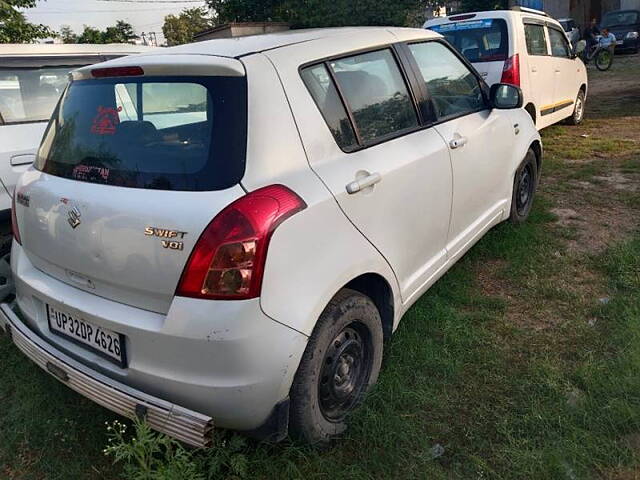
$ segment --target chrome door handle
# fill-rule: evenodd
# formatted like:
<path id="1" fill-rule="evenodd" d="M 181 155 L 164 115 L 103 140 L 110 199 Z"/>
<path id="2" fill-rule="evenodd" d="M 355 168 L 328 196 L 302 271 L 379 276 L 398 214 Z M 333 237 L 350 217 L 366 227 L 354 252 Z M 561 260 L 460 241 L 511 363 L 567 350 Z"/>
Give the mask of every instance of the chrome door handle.
<path id="1" fill-rule="evenodd" d="M 467 137 L 457 137 L 451 140 L 450 139 L 449 145 L 451 149 L 456 149 L 462 147 L 466 144 L 468 140 Z"/>
<path id="2" fill-rule="evenodd" d="M 354 194 L 362 190 L 372 186 L 381 181 L 382 178 L 380 174 L 376 172 L 357 180 L 351 182 L 346 185 L 346 190 L 348 194 Z"/>

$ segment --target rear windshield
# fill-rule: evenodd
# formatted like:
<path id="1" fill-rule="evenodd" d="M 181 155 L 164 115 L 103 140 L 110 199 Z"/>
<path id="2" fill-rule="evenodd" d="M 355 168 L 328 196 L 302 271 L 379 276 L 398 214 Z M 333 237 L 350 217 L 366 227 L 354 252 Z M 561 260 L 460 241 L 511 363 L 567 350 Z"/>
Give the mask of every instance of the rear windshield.
<path id="1" fill-rule="evenodd" d="M 640 23 L 639 13 L 635 11 L 620 11 L 618 12 L 611 12 L 605 15 L 603 19 L 601 27 L 603 28 L 605 27 L 628 26 Z"/>
<path id="2" fill-rule="evenodd" d="M 506 22 L 502 19 L 481 19 L 455 22 L 427 27 L 443 35 L 447 41 L 465 56 L 471 62 L 479 62 L 502 61 L 506 60 L 508 56 L 508 35 Z"/>
<path id="3" fill-rule="evenodd" d="M 67 84 L 69 71 L 75 67 L 69 66 L 67 67 L 18 68 L 0 68 L 0 124 L 6 124 L 41 121 L 48 121 L 60 96 Z"/>
<path id="4" fill-rule="evenodd" d="M 73 180 L 127 187 L 169 190 L 200 191 L 223 189 L 237 184 L 244 173 L 246 146 L 246 81 L 244 77 L 146 77 L 77 81 L 70 84 L 52 117 L 42 142 L 35 165 L 43 172 Z"/>

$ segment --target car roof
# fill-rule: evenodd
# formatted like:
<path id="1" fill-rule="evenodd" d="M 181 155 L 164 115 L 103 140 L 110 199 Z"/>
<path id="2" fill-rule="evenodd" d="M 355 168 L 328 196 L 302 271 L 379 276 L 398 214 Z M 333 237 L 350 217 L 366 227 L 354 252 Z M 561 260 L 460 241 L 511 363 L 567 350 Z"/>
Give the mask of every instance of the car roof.
<path id="1" fill-rule="evenodd" d="M 400 40 L 412 35 L 418 38 L 432 37 L 438 37 L 437 33 L 425 35 L 424 29 L 415 29 L 396 27 L 343 27 L 339 28 L 325 28 L 293 30 L 282 32 L 231 38 L 214 39 L 158 50 L 149 53 L 162 55 L 173 54 L 202 55 L 212 55 L 233 58 L 238 58 L 248 55 L 284 47 L 295 44 L 317 40 L 346 37 L 363 33 L 387 32 L 395 35 Z"/>
<path id="2" fill-rule="evenodd" d="M 519 17 L 523 16 L 530 17 L 538 17 L 547 21 L 557 21 L 543 12 L 539 12 L 532 9 L 515 10 L 509 9 L 504 9 L 498 10 L 477 11 L 473 12 L 452 14 L 448 16 L 440 17 L 435 17 L 425 22 L 425 25 L 432 25 L 442 23 L 461 21 L 473 21 L 473 19 L 494 18 L 500 18 L 504 19 L 512 17 Z M 456 17 L 461 17 L 460 19 L 456 19 Z"/>
<path id="3" fill-rule="evenodd" d="M 22 57 L 43 56 L 69 56 L 90 55 L 127 54 L 140 53 L 155 50 L 157 47 L 152 47 L 140 45 L 124 44 L 0 44 L 0 56 Z"/>

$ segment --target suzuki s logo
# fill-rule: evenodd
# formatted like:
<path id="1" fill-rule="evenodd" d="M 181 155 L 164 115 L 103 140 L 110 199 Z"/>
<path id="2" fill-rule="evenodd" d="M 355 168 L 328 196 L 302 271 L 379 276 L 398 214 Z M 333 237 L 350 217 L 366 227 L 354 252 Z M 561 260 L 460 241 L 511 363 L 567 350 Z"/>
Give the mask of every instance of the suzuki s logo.
<path id="1" fill-rule="evenodd" d="M 74 229 L 80 225 L 81 221 L 80 216 L 81 218 L 81 214 L 77 207 L 72 207 L 68 212 L 68 222 L 73 229 Z"/>

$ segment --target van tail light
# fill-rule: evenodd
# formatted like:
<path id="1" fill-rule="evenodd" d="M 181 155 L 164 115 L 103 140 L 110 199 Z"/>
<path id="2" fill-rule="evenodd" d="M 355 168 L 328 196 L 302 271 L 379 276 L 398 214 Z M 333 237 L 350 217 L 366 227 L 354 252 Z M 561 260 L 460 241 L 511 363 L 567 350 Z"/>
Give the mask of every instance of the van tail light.
<path id="1" fill-rule="evenodd" d="M 501 83 L 511 84 L 516 86 L 520 86 L 520 74 L 519 55 L 515 54 L 505 61 L 504 65 L 501 79 Z"/>
<path id="2" fill-rule="evenodd" d="M 17 189 L 16 189 L 12 198 L 11 216 L 12 226 L 12 231 L 14 239 L 16 240 L 18 244 L 22 245 L 18 225 L 16 214 L 16 203 L 15 199 L 17 194 Z"/>
<path id="3" fill-rule="evenodd" d="M 227 300 L 256 298 L 260 295 L 266 257 L 271 236 L 278 225 L 291 216 L 306 208 L 306 203 L 292 191 L 283 185 L 271 185 L 254 191 L 233 202 L 220 212 L 216 216 L 206 228 L 198 240 L 185 267 L 176 291 L 176 295 L 195 298 Z"/>

